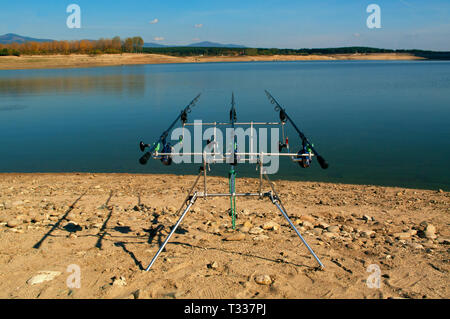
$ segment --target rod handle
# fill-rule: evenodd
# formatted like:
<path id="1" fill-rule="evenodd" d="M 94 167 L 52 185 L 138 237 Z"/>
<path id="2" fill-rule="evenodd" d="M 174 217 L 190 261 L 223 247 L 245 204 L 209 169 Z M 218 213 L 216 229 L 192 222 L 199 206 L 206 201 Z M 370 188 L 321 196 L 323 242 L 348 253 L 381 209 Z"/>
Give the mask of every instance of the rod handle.
<path id="1" fill-rule="evenodd" d="M 322 156 L 317 156 L 317 159 L 322 169 L 326 169 L 330 166 L 329 165 Z"/>
<path id="2" fill-rule="evenodd" d="M 151 156 L 151 153 L 150 152 L 146 152 L 139 160 L 140 164 L 145 165 L 146 165 Z"/>

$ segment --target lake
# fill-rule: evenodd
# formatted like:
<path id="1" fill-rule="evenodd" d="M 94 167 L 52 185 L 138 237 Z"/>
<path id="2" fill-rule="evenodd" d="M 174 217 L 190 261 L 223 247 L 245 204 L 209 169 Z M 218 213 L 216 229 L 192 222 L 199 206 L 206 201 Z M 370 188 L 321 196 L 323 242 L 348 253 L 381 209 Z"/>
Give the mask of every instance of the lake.
<path id="1" fill-rule="evenodd" d="M 303 169 L 288 159 L 282 160 L 280 172 L 271 179 L 283 179 L 381 185 L 450 190 L 450 62 L 438 61 L 338 61 L 334 62 L 314 61 L 310 62 L 247 62 L 188 64 L 166 64 L 77 69 L 0 71 L 0 172 L 110 172 L 194 174 L 198 169 L 198 165 L 180 165 L 164 166 L 158 161 L 150 161 L 146 167 L 137 163 L 141 153 L 138 146 L 139 141 L 154 142 L 189 102 L 201 91 L 202 96 L 190 115 L 189 121 L 200 119 L 207 121 L 229 121 L 231 93 L 235 93 L 238 121 L 278 121 L 279 117 L 265 95 L 264 88 L 269 90 L 331 165 L 328 170 L 322 170 L 316 161 L 311 169 Z M 257 176 L 254 165 L 238 165 L 238 176 Z M 213 166 L 211 174 L 226 176 L 228 165 L 218 164 Z M 295 132 L 289 129 L 288 136 L 293 149 L 298 145 Z"/>

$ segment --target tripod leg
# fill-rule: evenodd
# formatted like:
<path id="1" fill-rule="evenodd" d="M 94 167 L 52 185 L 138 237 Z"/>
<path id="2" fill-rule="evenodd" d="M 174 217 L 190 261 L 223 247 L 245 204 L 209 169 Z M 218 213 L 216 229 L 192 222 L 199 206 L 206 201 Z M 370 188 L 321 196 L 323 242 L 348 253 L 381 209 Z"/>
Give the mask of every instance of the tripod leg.
<path id="1" fill-rule="evenodd" d="M 274 205 L 278 208 L 290 225 L 304 244 L 315 259 L 317 261 L 321 268 L 324 268 L 324 266 L 320 260 L 316 255 L 312 249 L 305 240 L 292 222 L 286 213 L 283 208 L 281 208 L 279 203 L 276 199 L 272 201 Z"/>
<path id="2" fill-rule="evenodd" d="M 188 205 L 177 222 L 164 242 L 154 257 L 149 265 L 146 269 L 148 272 L 153 265 L 160 254 L 163 250 L 173 234 L 181 223 L 185 216 L 197 199 L 197 193 L 194 193 L 194 194 L 190 200 Z"/>
<path id="3" fill-rule="evenodd" d="M 272 190 L 273 194 L 271 192 L 269 196 L 272 202 L 280 211 L 301 240 L 315 259 L 322 269 L 324 266 L 320 260 L 316 255 L 312 249 L 305 240 L 292 222 L 289 218 L 286 212 L 286 210 L 280 200 L 275 190 L 275 189 L 268 176 L 265 173 L 265 177 Z"/>

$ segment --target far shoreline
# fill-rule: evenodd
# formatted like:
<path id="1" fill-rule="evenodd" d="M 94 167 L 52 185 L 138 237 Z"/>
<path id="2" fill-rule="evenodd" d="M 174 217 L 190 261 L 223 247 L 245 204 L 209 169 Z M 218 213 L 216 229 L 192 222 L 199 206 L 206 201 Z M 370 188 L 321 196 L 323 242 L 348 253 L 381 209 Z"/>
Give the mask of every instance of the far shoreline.
<path id="1" fill-rule="evenodd" d="M 136 65 L 157 64 L 207 63 L 216 62 L 255 62 L 264 61 L 271 62 L 294 61 L 368 61 L 372 60 L 383 61 L 422 61 L 427 59 L 406 53 L 385 53 L 351 54 L 313 55 L 278 55 L 266 56 L 262 55 L 256 56 L 193 56 L 179 57 L 166 55 L 154 54 L 125 53 L 123 54 L 103 54 L 94 56 L 83 54 L 59 55 L 25 55 L 17 57 L 15 56 L 0 56 L 0 70 L 54 69 L 85 68 L 98 67 Z"/>

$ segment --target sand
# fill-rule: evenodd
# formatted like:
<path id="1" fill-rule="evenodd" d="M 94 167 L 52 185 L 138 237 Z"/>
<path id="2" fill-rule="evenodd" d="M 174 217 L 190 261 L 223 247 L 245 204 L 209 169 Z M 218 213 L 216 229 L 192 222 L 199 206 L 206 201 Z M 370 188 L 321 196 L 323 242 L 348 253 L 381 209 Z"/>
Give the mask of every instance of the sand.
<path id="1" fill-rule="evenodd" d="M 324 264 L 325 270 L 318 270 L 316 262 L 271 202 L 254 198 L 238 198 L 237 231 L 232 231 L 228 199 L 199 199 L 149 273 L 143 271 L 178 218 L 177 212 L 195 176 L 107 174 L 74 174 L 0 174 L 0 298 L 288 298 L 449 298 L 449 232 L 450 193 L 438 190 L 422 190 L 362 185 L 350 185 L 310 182 L 274 181 L 289 215 Z M 224 192 L 227 188 L 227 179 L 219 177 L 210 177 L 209 192 Z M 66 284 L 72 273 L 67 271 L 78 265 L 81 272 L 80 289 Z M 237 179 L 237 186 L 240 191 L 255 191 L 258 179 Z M 378 266 L 380 287 L 368 287 L 367 279 Z M 237 241 L 229 241 L 231 235 Z"/>
<path id="2" fill-rule="evenodd" d="M 301 61 L 324 60 L 421 60 L 422 58 L 409 54 L 347 54 L 325 55 L 280 55 L 268 56 L 208 57 L 203 56 L 191 57 L 177 57 L 165 55 L 151 54 L 129 54 L 107 54 L 94 56 L 84 55 L 42 55 L 22 56 L 18 57 L 12 56 L 0 56 L 0 70 L 37 69 L 67 68 L 96 67 L 107 66 L 130 65 L 173 63 L 191 63 L 214 62 L 264 61 Z"/>

